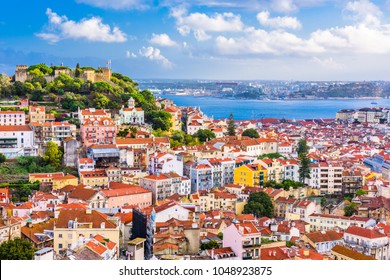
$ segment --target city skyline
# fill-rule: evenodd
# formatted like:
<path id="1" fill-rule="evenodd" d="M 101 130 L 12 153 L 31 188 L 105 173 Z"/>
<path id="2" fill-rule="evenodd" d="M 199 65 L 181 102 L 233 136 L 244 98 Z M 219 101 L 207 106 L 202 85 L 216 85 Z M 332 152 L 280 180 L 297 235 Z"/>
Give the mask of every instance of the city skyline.
<path id="1" fill-rule="evenodd" d="M 104 1 L 78 0 L 65 3 L 49 0 L 36 3 L 22 1 L 23 8 L 17 14 L 11 3 L 4 4 L 7 11 L 0 19 L 0 71 L 12 76 L 16 64 L 31 64 L 42 63 L 75 67 L 76 63 L 97 67 L 106 66 L 107 60 L 111 61 L 113 70 L 138 79 L 152 78 L 171 79 L 277 80 L 389 80 L 386 74 L 390 50 L 390 1 L 336 1 L 314 0 L 296 1 L 292 0 L 262 1 L 251 0 L 239 1 L 144 1 L 138 0 Z"/>

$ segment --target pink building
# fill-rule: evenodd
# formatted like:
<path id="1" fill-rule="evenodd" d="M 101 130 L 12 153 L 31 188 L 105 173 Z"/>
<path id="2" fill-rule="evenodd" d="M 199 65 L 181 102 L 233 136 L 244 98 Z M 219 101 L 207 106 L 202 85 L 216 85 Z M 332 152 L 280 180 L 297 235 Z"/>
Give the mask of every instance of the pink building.
<path id="1" fill-rule="evenodd" d="M 111 118 L 111 114 L 110 112 L 103 109 L 88 108 L 82 110 L 78 109 L 78 116 L 81 124 L 85 119 L 100 118 Z"/>
<path id="2" fill-rule="evenodd" d="M 93 144 L 114 144 L 114 138 L 118 129 L 111 118 L 101 117 L 97 118 L 84 119 L 80 127 L 80 135 L 83 142 L 87 148 Z"/>
<path id="3" fill-rule="evenodd" d="M 152 203 L 152 193 L 149 191 L 139 186 L 120 183 L 114 182 L 110 182 L 109 188 L 101 191 L 107 199 L 106 207 L 110 208 L 119 207 L 130 205 L 136 205 L 142 209 L 151 205 Z"/>
<path id="4" fill-rule="evenodd" d="M 231 247 L 236 256 L 244 260 L 251 259 L 255 260 L 260 258 L 261 233 L 252 222 L 245 222 L 238 224 L 232 224 L 228 227 L 223 230 L 223 247 Z"/>

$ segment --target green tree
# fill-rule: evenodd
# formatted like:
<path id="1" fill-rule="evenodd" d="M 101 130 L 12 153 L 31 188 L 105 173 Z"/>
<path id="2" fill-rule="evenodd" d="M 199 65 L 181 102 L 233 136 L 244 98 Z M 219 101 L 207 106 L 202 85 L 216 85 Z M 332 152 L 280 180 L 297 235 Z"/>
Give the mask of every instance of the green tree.
<path id="1" fill-rule="evenodd" d="M 101 109 L 107 108 L 108 103 L 109 105 L 110 100 L 105 95 L 100 93 L 96 93 L 94 100 L 93 98 L 93 103 L 96 108 Z"/>
<path id="2" fill-rule="evenodd" d="M 117 133 L 118 138 L 119 137 L 123 137 L 123 138 L 127 136 L 129 132 L 129 128 L 125 128 L 121 130 Z"/>
<path id="3" fill-rule="evenodd" d="M 262 217 L 264 216 L 271 217 L 273 216 L 274 208 L 273 204 L 270 197 L 269 197 L 267 193 L 263 192 L 257 192 L 249 195 L 249 199 L 247 204 L 244 206 L 244 210 L 243 213 L 246 214 L 252 214 L 257 217 Z"/>
<path id="4" fill-rule="evenodd" d="M 35 65 L 31 65 L 27 70 L 28 73 L 32 74 L 31 72 L 36 69 L 43 75 L 51 75 L 53 73 L 53 69 L 45 64 L 37 64 Z"/>
<path id="5" fill-rule="evenodd" d="M 220 248 L 220 246 L 217 241 L 213 240 L 210 241 L 206 243 L 202 243 L 201 246 L 201 250 L 206 250 L 216 248 Z"/>
<path id="6" fill-rule="evenodd" d="M 197 137 L 201 142 L 205 142 L 209 140 L 214 139 L 216 137 L 215 133 L 208 129 L 199 129 L 194 135 L 193 133 L 193 137 Z"/>
<path id="7" fill-rule="evenodd" d="M 4 154 L 0 153 L 0 164 L 6 161 L 6 158 Z"/>
<path id="8" fill-rule="evenodd" d="M 291 248 L 289 247 L 296 246 L 296 243 L 293 241 L 286 241 L 286 247 Z"/>
<path id="9" fill-rule="evenodd" d="M 80 76 L 82 72 L 82 70 L 80 68 L 80 64 L 78 63 L 76 64 L 75 73 L 75 77 L 80 77 Z"/>
<path id="10" fill-rule="evenodd" d="M 230 136 L 234 136 L 236 135 L 235 130 L 235 126 L 233 113 L 231 113 L 229 117 L 228 126 L 228 135 Z"/>
<path id="11" fill-rule="evenodd" d="M 58 168 L 61 164 L 62 158 L 63 153 L 60 150 L 57 144 L 52 141 L 48 141 L 46 145 L 46 150 L 43 157 L 46 161 L 50 163 L 54 168 Z"/>
<path id="12" fill-rule="evenodd" d="M 356 196 L 363 196 L 367 194 L 367 192 L 365 190 L 361 189 L 360 189 L 356 191 Z"/>
<path id="13" fill-rule="evenodd" d="M 185 135 L 184 131 L 178 130 L 174 130 L 171 134 L 171 139 L 180 143 L 184 145 L 185 143 Z"/>
<path id="14" fill-rule="evenodd" d="M 357 204 L 352 202 L 353 203 L 349 203 L 351 204 L 345 206 L 344 209 L 344 215 L 349 217 L 350 216 L 355 215 L 353 214 L 357 214 L 358 211 L 356 210 L 357 206 Z"/>
<path id="15" fill-rule="evenodd" d="M 270 159 L 285 158 L 283 155 L 277 152 L 273 153 L 271 153 L 260 155 L 258 157 L 258 159 L 263 159 L 268 158 Z"/>
<path id="16" fill-rule="evenodd" d="M 306 139 L 301 139 L 298 141 L 298 145 L 297 150 L 298 155 L 303 154 L 307 154 L 309 150 L 309 147 L 308 147 Z"/>
<path id="17" fill-rule="evenodd" d="M 112 86 L 109 83 L 105 82 L 95 82 L 93 85 L 93 89 L 98 92 L 108 93 L 112 93 L 114 91 Z"/>
<path id="18" fill-rule="evenodd" d="M 4 242 L 0 245 L 0 259 L 3 260 L 32 260 L 34 256 L 34 250 L 31 242 L 17 238 L 16 239 Z"/>
<path id="19" fill-rule="evenodd" d="M 327 201 L 325 197 L 322 197 L 321 200 L 321 206 L 324 207 L 325 207 Z"/>
<path id="20" fill-rule="evenodd" d="M 242 133 L 242 136 L 247 136 L 251 138 L 258 138 L 260 137 L 258 133 L 255 129 L 251 128 L 247 129 Z"/>
<path id="21" fill-rule="evenodd" d="M 223 239 L 223 232 L 219 232 L 217 235 L 217 237 L 221 239 L 222 241 Z"/>
<path id="22" fill-rule="evenodd" d="M 304 183 L 305 181 L 305 179 L 310 179 L 310 169 L 309 167 L 310 161 L 308 157 L 307 153 L 303 153 L 299 155 L 299 160 L 300 164 L 298 172 L 299 174 L 300 182 Z"/>
<path id="23" fill-rule="evenodd" d="M 166 112 L 162 111 L 150 111 L 149 114 L 149 118 L 152 125 L 152 128 L 155 130 L 161 129 L 163 131 L 169 131 L 172 125 L 171 121 L 172 115 Z"/>
<path id="24" fill-rule="evenodd" d="M 303 184 L 305 181 L 305 179 L 310 179 L 310 170 L 309 168 L 310 160 L 308 156 L 309 147 L 308 147 L 306 139 L 300 139 L 298 143 L 298 146 L 297 151 L 300 163 L 299 172 L 298 170 L 300 180 Z"/>

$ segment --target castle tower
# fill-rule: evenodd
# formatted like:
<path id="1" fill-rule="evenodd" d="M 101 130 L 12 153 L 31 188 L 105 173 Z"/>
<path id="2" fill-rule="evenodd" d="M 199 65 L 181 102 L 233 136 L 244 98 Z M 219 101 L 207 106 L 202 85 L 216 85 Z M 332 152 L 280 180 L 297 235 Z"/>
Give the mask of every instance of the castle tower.
<path id="1" fill-rule="evenodd" d="M 27 72 L 28 66 L 24 65 L 18 65 L 16 66 L 15 75 L 15 81 L 25 82 L 27 79 Z"/>
<path id="2" fill-rule="evenodd" d="M 110 81 L 112 74 L 112 70 L 110 68 L 106 67 L 101 67 L 103 68 L 100 68 L 102 72 L 104 79 L 108 80 L 109 81 Z"/>

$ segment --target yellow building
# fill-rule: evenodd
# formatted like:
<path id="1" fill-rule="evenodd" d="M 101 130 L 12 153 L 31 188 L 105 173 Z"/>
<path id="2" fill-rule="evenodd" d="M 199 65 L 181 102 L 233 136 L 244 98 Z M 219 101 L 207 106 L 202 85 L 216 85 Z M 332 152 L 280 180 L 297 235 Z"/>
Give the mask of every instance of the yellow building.
<path id="1" fill-rule="evenodd" d="M 205 191 L 200 191 L 197 193 L 191 194 L 190 199 L 191 203 L 195 204 L 200 206 L 200 211 L 203 212 L 216 209 L 221 210 L 232 211 L 236 211 L 237 195 L 227 192 L 217 192 L 213 191 L 209 192 Z"/>
<path id="2" fill-rule="evenodd" d="M 236 184 L 254 187 L 262 186 L 267 180 L 267 171 L 264 167 L 259 164 L 246 164 L 248 165 L 243 165 L 234 169 L 234 184 Z"/>
<path id="3" fill-rule="evenodd" d="M 95 187 L 103 187 L 107 185 L 108 183 L 108 177 L 106 171 L 103 169 L 96 169 L 98 170 L 88 171 L 81 171 L 79 172 L 80 176 L 80 183 L 84 185 Z"/>
<path id="4" fill-rule="evenodd" d="M 78 178 L 73 175 L 69 174 L 65 175 L 65 176 L 53 179 L 53 190 L 57 190 L 62 188 L 68 185 L 70 185 L 74 186 L 78 185 Z"/>
<path id="5" fill-rule="evenodd" d="M 248 203 L 247 202 L 246 200 L 241 200 L 243 201 L 237 201 L 236 203 L 236 207 L 235 211 L 236 215 L 241 215 L 244 210 L 244 206 Z"/>
<path id="6" fill-rule="evenodd" d="M 119 243 L 120 230 L 116 218 L 111 219 L 106 215 L 94 210 L 86 209 L 71 210 L 64 210 L 60 211 L 57 222 L 54 227 L 54 250 L 56 254 L 67 250 L 76 248 L 78 245 L 79 236 L 84 236 L 84 238 L 91 238 L 96 235 L 101 235 L 108 240 L 113 242 L 118 245 Z M 117 247 L 117 252 L 119 251 Z"/>
<path id="7" fill-rule="evenodd" d="M 34 183 L 32 182 L 38 181 L 41 183 L 51 183 L 52 185 L 52 189 L 55 190 L 63 188 L 64 186 L 71 185 L 78 185 L 78 178 L 70 174 L 64 175 L 64 173 L 62 172 L 57 172 L 55 173 L 37 173 L 29 174 L 29 182 Z"/>
<path id="8" fill-rule="evenodd" d="M 45 111 L 45 107 L 43 106 L 29 106 L 29 119 L 30 123 L 41 123 L 45 122 L 46 113 Z"/>

